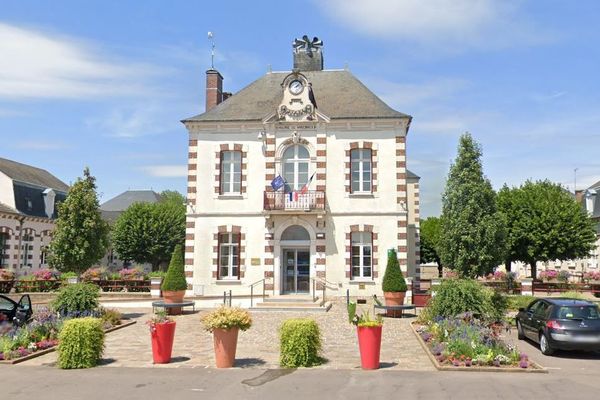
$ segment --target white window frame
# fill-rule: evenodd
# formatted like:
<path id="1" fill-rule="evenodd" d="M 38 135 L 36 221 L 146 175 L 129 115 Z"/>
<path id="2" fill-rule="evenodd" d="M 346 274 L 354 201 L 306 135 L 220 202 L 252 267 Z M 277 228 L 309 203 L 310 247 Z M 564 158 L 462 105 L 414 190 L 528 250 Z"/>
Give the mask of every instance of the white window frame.
<path id="1" fill-rule="evenodd" d="M 372 149 L 360 148 L 358 149 L 352 149 L 350 155 L 350 181 L 351 193 L 360 194 L 371 194 L 373 189 L 372 178 L 373 174 L 372 167 Z M 369 164 L 369 180 L 364 180 L 365 165 Z M 358 171 L 358 181 L 354 181 L 354 173 Z M 352 156 L 354 152 L 358 152 L 358 156 L 355 160 Z M 353 186 L 356 182 L 358 185 L 358 190 Z M 364 190 L 367 184 L 369 185 L 369 190 Z M 354 168 L 358 166 L 358 169 Z"/>
<path id="2" fill-rule="evenodd" d="M 239 233 L 228 233 L 219 233 L 219 240 L 218 247 L 219 245 L 218 272 L 218 280 L 240 280 L 240 242 Z M 226 263 L 222 263 L 223 260 L 224 248 L 228 248 Z M 227 275 L 222 274 L 222 268 L 226 267 Z M 234 262 L 234 256 L 237 256 L 237 263 Z M 237 274 L 233 273 L 234 268 L 237 268 Z"/>
<path id="3" fill-rule="evenodd" d="M 295 191 L 299 190 L 308 183 L 310 166 L 310 153 L 307 147 L 300 144 L 295 144 L 285 149 L 282 156 L 282 174 L 286 182 L 286 191 Z M 303 181 L 300 180 L 300 164 L 306 164 L 306 179 Z M 298 153 L 301 147 L 307 152 L 308 156 L 307 158 L 301 158 Z M 288 168 L 291 168 L 293 173 L 293 182 L 287 181 L 287 172 L 289 172 Z M 293 147 L 293 158 L 286 158 L 286 153 Z"/>
<path id="4" fill-rule="evenodd" d="M 227 195 L 233 194 L 237 195 L 241 194 L 242 158 L 242 152 L 237 150 L 223 150 L 220 159 L 221 164 L 220 175 L 220 194 Z M 238 171 L 235 171 L 236 167 L 236 164 L 239 164 Z M 227 174 L 228 180 L 224 179 Z M 238 190 L 234 187 L 238 185 Z M 238 158 L 236 161 L 236 154 Z"/>
<path id="5" fill-rule="evenodd" d="M 21 248 L 21 268 L 24 267 L 31 267 L 31 266 L 28 261 L 29 251 L 29 243 L 34 241 L 33 240 L 33 236 L 28 234 L 24 234 L 22 239 Z"/>
<path id="6" fill-rule="evenodd" d="M 373 280 L 373 238 L 371 232 L 360 231 L 360 232 L 351 232 L 351 251 L 350 255 L 351 263 L 351 279 L 356 280 Z M 370 276 L 365 276 L 365 268 L 370 268 Z M 357 243 L 355 243 L 353 239 L 355 235 L 360 235 Z M 358 248 L 358 255 L 354 255 L 354 247 Z M 354 272 L 355 267 L 359 269 L 359 273 L 357 276 Z M 370 255 L 365 255 L 365 249 L 368 248 Z M 365 258 L 369 259 L 369 265 L 365 265 Z M 355 258 L 358 258 L 358 265 L 355 265 Z"/>

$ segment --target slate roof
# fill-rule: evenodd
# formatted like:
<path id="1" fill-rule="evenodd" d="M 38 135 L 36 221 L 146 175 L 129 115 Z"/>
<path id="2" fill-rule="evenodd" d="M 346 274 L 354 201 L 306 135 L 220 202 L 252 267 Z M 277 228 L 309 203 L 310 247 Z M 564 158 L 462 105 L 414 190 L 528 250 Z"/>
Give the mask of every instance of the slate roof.
<path id="1" fill-rule="evenodd" d="M 51 188 L 57 191 L 66 193 L 69 189 L 69 186 L 44 169 L 42 169 L 3 158 L 0 158 L 0 172 L 5 174 L 14 181 L 18 181 L 45 188 Z"/>
<path id="2" fill-rule="evenodd" d="M 371 118 L 386 119 L 411 118 L 410 116 L 394 110 L 386 104 L 370 90 L 351 73 L 345 70 L 326 70 L 322 71 L 301 71 L 312 84 L 313 90 L 319 110 L 332 119 L 356 119 Z M 281 83 L 290 72 L 271 72 L 258 79 L 212 109 L 202 114 L 186 119 L 181 122 L 203 121 L 208 122 L 231 121 L 259 121 L 277 110 L 283 95 Z"/>
<path id="3" fill-rule="evenodd" d="M 131 205 L 138 202 L 157 203 L 161 198 L 159 194 L 151 190 L 128 190 L 111 199 L 100 205 L 100 210 L 103 212 L 123 212 Z"/>
<path id="4" fill-rule="evenodd" d="M 407 169 L 406 172 L 407 178 L 410 179 L 420 179 L 420 176 L 417 175 L 413 172 Z"/>
<path id="5" fill-rule="evenodd" d="M 7 205 L 2 203 L 0 203 L 0 213 L 4 213 L 19 214 L 19 211 L 18 211 Z"/>

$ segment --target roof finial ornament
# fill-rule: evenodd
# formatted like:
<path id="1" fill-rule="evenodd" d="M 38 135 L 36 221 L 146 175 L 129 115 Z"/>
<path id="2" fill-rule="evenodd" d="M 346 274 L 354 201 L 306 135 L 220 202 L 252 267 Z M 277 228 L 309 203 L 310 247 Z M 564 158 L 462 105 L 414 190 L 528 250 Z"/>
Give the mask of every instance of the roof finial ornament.
<path id="1" fill-rule="evenodd" d="M 214 65 L 215 47 L 214 38 L 213 32 L 209 31 L 208 34 L 208 38 L 211 42 L 211 69 L 215 70 L 214 69 Z"/>
<path id="2" fill-rule="evenodd" d="M 302 49 L 312 58 L 313 50 L 323 47 L 323 41 L 314 36 L 312 40 L 305 34 L 301 39 L 296 38 L 293 43 L 294 50 L 297 52 Z"/>

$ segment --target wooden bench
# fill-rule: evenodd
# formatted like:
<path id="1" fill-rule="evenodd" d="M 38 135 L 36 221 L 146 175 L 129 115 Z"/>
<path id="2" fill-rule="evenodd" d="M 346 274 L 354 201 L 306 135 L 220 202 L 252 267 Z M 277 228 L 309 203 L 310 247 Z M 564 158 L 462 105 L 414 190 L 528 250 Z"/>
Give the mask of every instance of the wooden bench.
<path id="1" fill-rule="evenodd" d="M 385 310 L 387 315 L 387 311 L 399 311 L 400 315 L 400 318 L 403 318 L 405 309 L 406 310 L 415 310 L 415 314 L 416 312 L 416 306 L 411 304 L 412 305 L 401 305 L 389 306 L 377 304 L 374 304 L 375 313 L 377 313 L 377 310 Z M 393 314 L 396 315 L 396 313 Z"/>
<path id="2" fill-rule="evenodd" d="M 163 308 L 167 310 L 171 308 L 176 308 L 176 307 L 180 308 L 189 307 L 191 306 L 193 308 L 193 312 L 195 312 L 195 303 L 194 301 L 190 301 L 178 303 L 166 303 L 163 301 L 154 301 L 153 303 L 152 301 L 153 313 L 154 313 L 156 308 Z"/>

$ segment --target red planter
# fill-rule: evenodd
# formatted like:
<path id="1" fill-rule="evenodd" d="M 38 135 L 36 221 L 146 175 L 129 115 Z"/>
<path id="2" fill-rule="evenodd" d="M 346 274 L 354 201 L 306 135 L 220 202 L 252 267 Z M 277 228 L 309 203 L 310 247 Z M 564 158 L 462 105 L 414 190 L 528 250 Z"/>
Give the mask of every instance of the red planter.
<path id="1" fill-rule="evenodd" d="M 431 295 L 429 294 L 417 294 L 413 293 L 413 304 L 417 307 L 425 307 L 430 299 L 431 299 Z"/>
<path id="2" fill-rule="evenodd" d="M 151 340 L 152 344 L 153 360 L 155 364 L 160 364 L 169 363 L 171 359 L 172 350 L 175 331 L 176 323 L 174 322 L 167 322 L 154 324 L 151 330 Z"/>
<path id="3" fill-rule="evenodd" d="M 382 326 L 374 327 L 361 327 L 357 327 L 361 364 L 362 369 L 370 370 L 379 368 L 382 331 Z"/>

